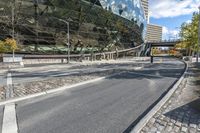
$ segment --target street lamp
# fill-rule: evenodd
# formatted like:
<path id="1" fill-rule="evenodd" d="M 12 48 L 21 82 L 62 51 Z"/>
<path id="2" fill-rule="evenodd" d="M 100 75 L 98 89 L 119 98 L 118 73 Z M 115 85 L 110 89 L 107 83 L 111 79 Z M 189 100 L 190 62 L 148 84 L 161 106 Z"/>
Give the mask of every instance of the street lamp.
<path id="1" fill-rule="evenodd" d="M 198 7 L 199 11 L 199 21 L 198 34 L 198 39 L 197 50 L 197 54 L 196 61 L 198 64 L 199 53 L 200 39 L 200 6 Z"/>
<path id="2" fill-rule="evenodd" d="M 58 17 L 58 20 L 63 22 L 67 24 L 67 39 L 68 53 L 68 58 L 67 63 L 70 63 L 70 49 L 69 36 L 70 38 L 69 33 L 69 22 L 65 21 L 66 20 L 60 19 Z"/>
<path id="3" fill-rule="evenodd" d="M 14 15 L 15 17 L 15 0 L 14 0 L 12 4 L 12 39 L 15 39 L 15 30 L 14 25 L 15 19 Z M 13 63 L 16 61 L 14 60 L 15 58 L 15 53 L 13 48 L 12 53 Z"/>

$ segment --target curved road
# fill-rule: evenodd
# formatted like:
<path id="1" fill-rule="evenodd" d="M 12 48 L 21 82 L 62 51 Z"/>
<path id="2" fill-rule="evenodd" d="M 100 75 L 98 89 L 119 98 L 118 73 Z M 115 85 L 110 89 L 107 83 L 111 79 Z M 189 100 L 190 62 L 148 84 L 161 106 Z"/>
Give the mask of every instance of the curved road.
<path id="1" fill-rule="evenodd" d="M 166 90 L 180 77 L 184 67 L 184 63 L 170 59 L 164 59 L 164 63 L 157 63 L 150 66 L 145 66 L 142 70 L 138 70 L 133 72 L 127 72 L 101 81 L 69 89 L 61 92 L 19 102 L 16 103 L 16 111 L 19 133 L 119 133 L 128 131 L 127 128 L 134 125 L 136 121 Z"/>

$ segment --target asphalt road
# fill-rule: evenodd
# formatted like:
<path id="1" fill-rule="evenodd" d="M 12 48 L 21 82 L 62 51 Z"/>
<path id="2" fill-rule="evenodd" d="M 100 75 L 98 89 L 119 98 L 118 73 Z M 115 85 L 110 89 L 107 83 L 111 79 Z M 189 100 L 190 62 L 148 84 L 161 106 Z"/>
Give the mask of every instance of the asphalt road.
<path id="1" fill-rule="evenodd" d="M 0 71 L 0 86 L 6 85 L 7 78 L 7 74 L 6 76 L 7 72 L 5 71 Z"/>
<path id="2" fill-rule="evenodd" d="M 16 103 L 16 111 L 19 133 L 120 133 L 126 131 L 127 128 L 134 123 L 140 115 L 141 115 L 175 82 L 180 75 L 184 68 L 184 64 L 174 60 L 168 60 L 167 58 L 166 63 L 160 63 L 149 66 L 145 66 L 142 70 L 129 73 L 124 73 L 101 81 L 70 89 L 54 94 L 44 96 L 19 102 Z"/>
<path id="3" fill-rule="evenodd" d="M 134 66 L 138 66 L 138 64 L 145 63 L 145 61 L 134 63 L 136 62 L 130 59 L 124 60 L 118 60 L 113 63 L 101 63 L 101 64 L 97 62 L 89 65 L 85 65 L 88 63 L 84 63 L 60 64 L 38 64 L 28 65 L 23 68 L 15 68 L 10 70 L 10 71 L 12 75 L 13 83 L 24 83 L 41 80 L 44 80 L 57 77 L 63 77 L 75 74 L 84 73 L 86 73 L 98 71 L 103 71 L 109 69 L 124 67 L 124 66 L 129 67 L 130 65 Z M 8 73 L 4 70 L 0 71 L 0 84 L 1 86 L 6 85 L 6 73 Z"/>
<path id="4" fill-rule="evenodd" d="M 104 71 L 110 69 L 126 67 L 130 65 L 133 67 L 133 66 L 137 66 L 134 62 L 132 63 L 114 64 L 106 64 L 96 65 L 82 66 L 78 66 L 68 67 L 67 65 L 60 68 L 55 67 L 53 68 L 48 68 L 48 66 L 43 68 L 38 67 L 26 70 L 20 69 L 13 70 L 11 71 L 12 75 L 13 83 L 19 83 L 30 82 L 35 81 L 42 80 L 59 77 L 65 77 L 71 75 L 75 75 L 81 73 L 90 73 L 100 71 Z"/>
<path id="5" fill-rule="evenodd" d="M 3 113 L 4 107 L 2 106 L 0 106 L 0 131 L 2 131 L 2 127 L 3 119 Z"/>
<path id="6" fill-rule="evenodd" d="M 110 69 L 117 69 L 127 67 L 125 68 L 132 67 L 142 66 L 143 64 L 148 67 L 149 66 L 149 62 L 145 61 L 140 61 L 136 63 L 136 62 L 129 59 L 122 63 L 122 62 L 123 61 L 119 60 L 114 63 L 107 63 L 88 65 L 77 65 L 69 64 L 71 65 L 62 64 L 56 65 L 58 64 L 52 65 L 46 65 L 30 66 L 25 68 L 13 69 L 11 70 L 13 83 L 24 83 L 41 80 L 44 80 L 52 78 L 61 77 L 65 77 L 71 75 L 75 75 L 81 73 L 88 73 L 100 71 L 104 71 Z M 3 80 L 0 81 L 1 82 L 5 84 L 6 79 L 5 81 L 6 76 L 2 77 Z M 161 59 L 156 59 L 154 60 L 158 62 Z M 1 79 L 1 74 L 0 77 Z"/>

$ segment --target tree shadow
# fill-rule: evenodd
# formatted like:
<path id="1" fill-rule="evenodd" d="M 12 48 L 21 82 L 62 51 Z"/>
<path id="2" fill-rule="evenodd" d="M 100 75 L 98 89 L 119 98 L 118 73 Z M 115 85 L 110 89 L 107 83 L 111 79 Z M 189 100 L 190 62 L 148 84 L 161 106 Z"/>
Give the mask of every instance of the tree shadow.
<path id="1" fill-rule="evenodd" d="M 193 101 L 189 103 L 174 109 L 164 114 L 164 116 L 168 117 L 169 118 L 180 122 L 186 124 L 198 124 L 198 122 L 200 119 L 200 98 L 197 98 L 199 99 Z"/>
<path id="2" fill-rule="evenodd" d="M 107 78 L 110 79 L 137 79 L 135 78 L 139 79 L 143 79 L 146 78 L 151 79 L 155 79 L 172 78 L 179 78 L 182 74 L 184 71 L 180 69 L 169 69 L 171 70 L 165 69 L 159 69 L 143 70 L 126 70 L 121 69 L 121 71 L 125 71 L 123 73 Z"/>
<path id="3" fill-rule="evenodd" d="M 200 78 L 194 81 L 191 82 L 196 86 L 200 86 Z"/>

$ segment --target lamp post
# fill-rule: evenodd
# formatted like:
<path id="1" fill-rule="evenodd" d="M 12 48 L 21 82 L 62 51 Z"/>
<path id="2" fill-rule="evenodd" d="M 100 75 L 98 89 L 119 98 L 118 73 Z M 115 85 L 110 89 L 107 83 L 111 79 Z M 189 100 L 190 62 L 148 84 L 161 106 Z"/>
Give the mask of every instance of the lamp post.
<path id="1" fill-rule="evenodd" d="M 16 38 L 15 37 L 15 30 L 14 26 L 15 18 L 15 0 L 14 0 L 12 4 L 12 39 Z M 14 60 L 15 58 L 15 53 L 13 48 L 12 53 L 13 63 L 16 61 Z"/>
<path id="2" fill-rule="evenodd" d="M 198 7 L 199 11 L 199 20 L 198 33 L 198 38 L 197 51 L 196 61 L 198 64 L 199 53 L 200 39 L 200 6 Z"/>
<path id="3" fill-rule="evenodd" d="M 34 8 L 35 12 L 34 10 L 35 14 L 35 19 L 36 33 L 36 41 L 35 48 L 35 52 L 38 52 L 38 44 L 39 46 L 38 37 L 38 31 L 39 27 L 38 29 L 39 25 L 39 21 L 38 23 L 39 18 L 39 14 L 38 3 L 39 5 L 38 0 L 34 0 L 33 3 L 34 1 Z"/>
<path id="4" fill-rule="evenodd" d="M 67 24 L 67 39 L 68 53 L 68 58 L 67 63 L 70 63 L 70 48 L 69 37 L 70 39 L 69 32 L 69 22 L 66 21 L 62 19 L 58 19 L 58 20 L 63 22 Z"/>

